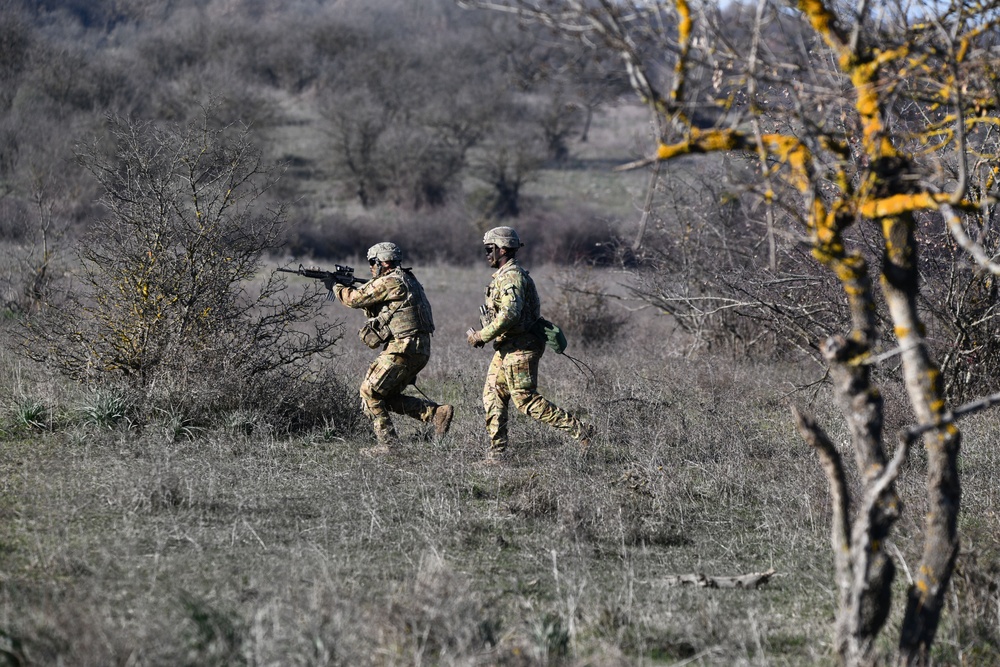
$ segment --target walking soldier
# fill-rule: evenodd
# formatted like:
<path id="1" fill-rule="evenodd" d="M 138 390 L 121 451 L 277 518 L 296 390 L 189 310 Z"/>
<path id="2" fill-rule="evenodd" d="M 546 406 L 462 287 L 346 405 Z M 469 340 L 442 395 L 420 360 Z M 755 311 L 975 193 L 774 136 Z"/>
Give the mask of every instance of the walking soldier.
<path id="1" fill-rule="evenodd" d="M 515 257 L 517 250 L 523 246 L 515 230 L 509 227 L 498 227 L 488 231 L 483 238 L 488 263 L 496 270 L 486 291 L 481 330 L 469 329 L 467 335 L 469 345 L 479 348 L 492 341 L 495 353 L 490 364 L 483 392 L 483 401 L 490 444 L 486 462 L 493 463 L 500 459 L 508 444 L 508 406 L 510 401 L 523 414 L 563 431 L 578 441 L 583 453 L 589 446 L 593 428 L 537 393 L 538 365 L 545 348 L 544 340 L 532 330 L 540 317 L 540 303 L 536 287 L 528 272 L 522 268 Z"/>

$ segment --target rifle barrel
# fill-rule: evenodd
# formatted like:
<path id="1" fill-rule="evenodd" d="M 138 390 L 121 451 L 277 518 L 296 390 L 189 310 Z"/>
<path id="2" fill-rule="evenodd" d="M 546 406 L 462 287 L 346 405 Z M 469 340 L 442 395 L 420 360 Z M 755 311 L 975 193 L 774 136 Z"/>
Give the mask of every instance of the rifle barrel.
<path id="1" fill-rule="evenodd" d="M 343 278 L 349 278 L 352 284 L 367 283 L 366 279 L 355 276 L 352 268 L 337 266 L 337 270 L 332 272 L 320 269 L 306 269 L 301 263 L 298 268 L 294 269 L 279 267 L 275 270 L 282 272 L 291 273 L 309 278 L 323 280 L 327 278 L 332 278 L 338 282 Z"/>

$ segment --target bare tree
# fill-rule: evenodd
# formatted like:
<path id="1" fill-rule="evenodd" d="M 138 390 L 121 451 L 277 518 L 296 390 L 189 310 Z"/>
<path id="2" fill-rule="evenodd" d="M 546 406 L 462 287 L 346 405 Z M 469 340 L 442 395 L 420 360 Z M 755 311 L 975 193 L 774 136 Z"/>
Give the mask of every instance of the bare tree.
<path id="1" fill-rule="evenodd" d="M 863 489 L 851 499 L 840 456 L 817 422 L 797 412 L 800 433 L 820 454 L 834 500 L 833 541 L 839 595 L 835 645 L 839 658 L 849 666 L 877 661 L 875 642 L 889 613 L 895 567 L 885 542 L 901 509 L 893 484 L 911 443 L 922 438 L 927 457 L 927 504 L 922 557 L 908 590 L 896 657 L 903 664 L 928 663 L 959 547 L 957 521 L 961 496 L 957 458 L 961 437 L 955 420 L 965 410 L 948 408 L 940 371 L 925 334 L 925 312 L 920 309 L 922 223 L 947 232 L 967 259 L 992 276 L 1000 272 L 988 246 L 988 215 L 994 201 L 995 115 L 999 102 L 992 76 L 998 6 L 990 2 L 837 3 L 821 0 L 788 4 L 761 0 L 754 6 L 732 5 L 723 10 L 714 3 L 551 0 L 462 2 L 515 14 L 571 36 L 599 42 L 623 60 L 636 90 L 660 120 L 660 142 L 650 156 L 627 167 L 637 168 L 686 156 L 715 153 L 748 155 L 756 159 L 756 176 L 741 193 L 768 207 L 761 235 L 770 248 L 770 267 L 777 269 L 776 241 L 782 233 L 797 239 L 841 287 L 850 318 L 844 332 L 831 331 L 818 347 L 833 379 L 835 395 L 849 427 Z M 911 409 L 919 422 L 903 434 L 892 461 L 885 456 L 881 398 L 871 376 L 879 358 L 898 358 Z M 876 240 L 878 284 L 886 306 L 888 328 L 878 327 L 876 289 L 868 254 L 856 244 L 859 235 Z M 733 39 L 734 13 L 745 18 L 747 41 Z M 656 57 L 640 46 L 652 39 L 660 40 Z"/>
<path id="2" fill-rule="evenodd" d="M 606 52 L 593 53 L 589 49 L 576 53 L 567 63 L 567 75 L 571 84 L 571 94 L 578 106 L 582 109 L 584 116 L 579 136 L 580 142 L 587 142 L 595 112 L 602 107 L 613 104 L 621 97 L 631 92 L 626 71 L 616 60 L 612 60 Z"/>
<path id="3" fill-rule="evenodd" d="M 368 40 L 345 54 L 339 68 L 321 82 L 321 111 L 326 121 L 325 133 L 330 137 L 332 170 L 362 206 L 369 207 L 386 201 L 414 209 L 444 205 L 466 167 L 468 154 L 482 139 L 487 130 L 492 106 L 503 93 L 489 67 L 481 70 L 467 37 L 457 36 L 448 43 L 418 46 L 408 43 L 376 44 Z"/>
<path id="4" fill-rule="evenodd" d="M 477 207 L 490 220 L 519 217 L 521 211 L 523 186 L 535 178 L 547 154 L 544 137 L 528 132 L 515 120 L 509 125 L 498 123 L 484 142 L 484 148 L 471 163 L 470 173 L 487 186 Z M 517 116 L 521 107 L 511 104 L 506 110 L 505 117 Z"/>

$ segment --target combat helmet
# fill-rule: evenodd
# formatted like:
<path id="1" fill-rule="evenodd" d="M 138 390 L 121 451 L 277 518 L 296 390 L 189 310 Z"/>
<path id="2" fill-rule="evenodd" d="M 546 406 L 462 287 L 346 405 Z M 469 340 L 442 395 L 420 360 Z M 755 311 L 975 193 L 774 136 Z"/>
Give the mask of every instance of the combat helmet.
<path id="1" fill-rule="evenodd" d="M 402 251 L 397 245 L 391 242 L 382 242 L 374 245 L 367 250 L 367 258 L 370 264 L 373 259 L 384 262 L 399 262 L 402 258 Z"/>
<path id="2" fill-rule="evenodd" d="M 507 226 L 500 226 L 489 230 L 484 234 L 483 241 L 483 245 L 493 245 L 503 248 L 511 248 L 516 249 L 523 246 L 516 231 L 512 228 Z"/>

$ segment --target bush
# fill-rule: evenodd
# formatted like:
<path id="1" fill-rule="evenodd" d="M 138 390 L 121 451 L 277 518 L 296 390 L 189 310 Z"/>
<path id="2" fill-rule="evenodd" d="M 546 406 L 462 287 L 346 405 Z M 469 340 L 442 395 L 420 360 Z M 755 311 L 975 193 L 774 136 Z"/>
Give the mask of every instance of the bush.
<path id="1" fill-rule="evenodd" d="M 327 353 L 340 336 L 335 324 L 318 324 L 313 335 L 302 331 L 300 325 L 315 316 L 324 294 L 311 289 L 293 298 L 283 292 L 284 282 L 276 273 L 257 279 L 262 256 L 277 249 L 284 227 L 283 208 L 267 204 L 262 198 L 274 179 L 243 127 L 216 127 L 210 107 L 199 122 L 183 127 L 161 128 L 116 117 L 109 121 L 110 149 L 96 142 L 78 156 L 104 189 L 103 203 L 108 213 L 77 248 L 81 275 L 69 294 L 70 308 L 47 308 L 27 321 L 21 331 L 22 349 L 28 357 L 50 363 L 68 376 L 94 384 L 123 388 L 150 414 L 163 409 L 189 416 L 224 410 L 302 376 L 311 357 Z"/>
<path id="2" fill-rule="evenodd" d="M 383 240 L 393 241 L 404 249 L 404 261 L 423 262 L 444 262 L 462 265 L 477 264 L 482 261 L 482 236 L 487 229 L 503 224 L 515 226 L 525 244 L 518 257 L 528 264 L 590 265 L 605 266 L 631 262 L 632 258 L 617 238 L 612 222 L 586 209 L 561 212 L 544 210 L 509 221 L 478 218 L 464 207 L 452 205 L 440 209 L 416 211 L 387 207 L 355 218 L 336 213 L 314 221 L 306 212 L 290 224 L 284 249 L 294 258 L 306 257 L 329 263 L 344 263 L 350 258 L 364 257 L 368 247 Z"/>
<path id="3" fill-rule="evenodd" d="M 628 321 L 621 313 L 609 311 L 609 298 L 587 269 L 579 267 L 562 274 L 557 280 L 557 298 L 545 305 L 546 314 L 564 329 L 573 342 L 578 342 L 584 347 L 596 345 L 615 340 L 621 329 Z"/>
<path id="4" fill-rule="evenodd" d="M 354 257 L 364 257 L 368 248 L 381 241 L 393 241 L 403 249 L 405 262 L 427 263 L 436 261 L 468 264 L 481 259 L 481 244 L 482 232 L 472 223 L 464 210 L 456 207 L 447 207 L 433 211 L 409 211 L 402 209 L 384 209 L 380 217 L 374 214 L 351 218 L 339 214 L 331 215 L 313 224 L 305 219 L 291 229 L 286 249 L 294 258 L 309 257 L 321 262 L 343 263 Z"/>
<path id="5" fill-rule="evenodd" d="M 497 224 L 508 224 L 516 228 L 525 247 L 519 252 L 519 256 L 532 263 L 609 265 L 617 264 L 622 258 L 622 249 L 612 221 L 584 207 L 563 209 L 558 211 L 544 210 L 524 214 L 516 220 Z"/>

